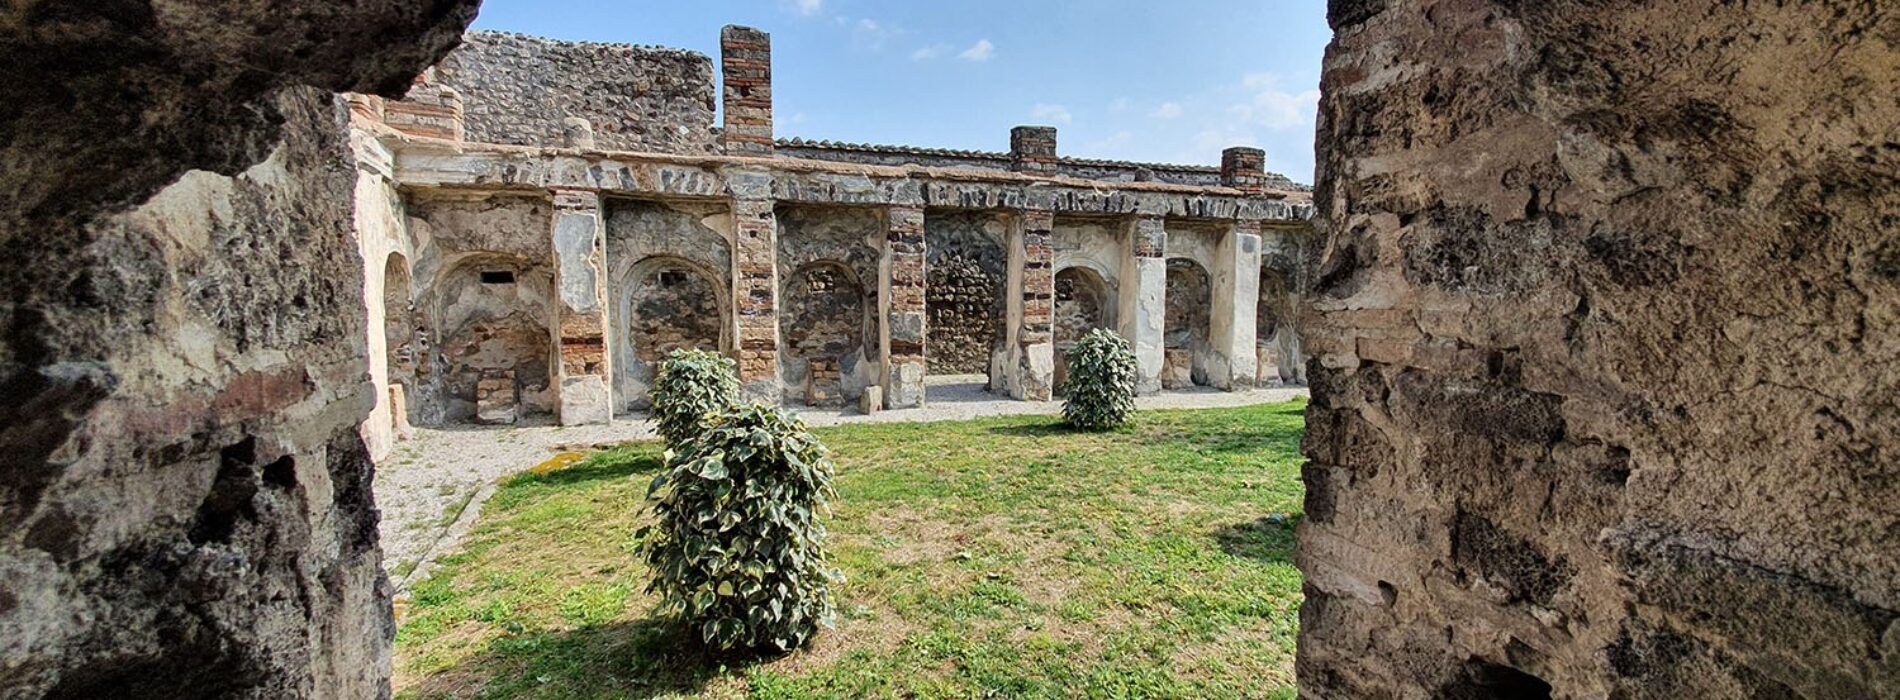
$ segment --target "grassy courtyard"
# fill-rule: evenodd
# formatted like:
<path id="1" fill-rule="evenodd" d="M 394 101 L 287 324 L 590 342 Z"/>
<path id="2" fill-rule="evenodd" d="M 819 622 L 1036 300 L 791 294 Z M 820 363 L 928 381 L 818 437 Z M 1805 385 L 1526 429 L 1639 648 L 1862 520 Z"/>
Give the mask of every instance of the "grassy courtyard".
<path id="1" fill-rule="evenodd" d="M 693 650 L 651 614 L 656 598 L 643 593 L 649 571 L 634 556 L 634 532 L 649 519 L 642 494 L 660 467 L 656 443 L 605 451 L 573 465 L 515 478 L 498 491 L 460 553 L 449 557 L 399 612 L 395 680 L 398 698 L 949 697 L 1290 697 L 1301 578 L 1292 563 L 1293 528 L 1301 509 L 1298 448 L 1304 404 L 1296 402 L 1242 408 L 1142 413 L 1130 428 L 1106 434 L 1072 434 L 1053 417 L 1014 417 L 963 422 L 859 425 L 815 430 L 832 449 L 839 469 L 830 521 L 833 562 L 849 579 L 836 591 L 841 620 L 809 649 L 780 659 L 728 666 Z"/>

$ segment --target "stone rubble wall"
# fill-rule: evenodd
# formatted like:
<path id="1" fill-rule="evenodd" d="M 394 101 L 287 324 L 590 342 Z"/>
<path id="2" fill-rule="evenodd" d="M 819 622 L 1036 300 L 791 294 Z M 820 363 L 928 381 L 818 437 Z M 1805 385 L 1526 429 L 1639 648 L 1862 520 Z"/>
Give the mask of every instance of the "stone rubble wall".
<path id="1" fill-rule="evenodd" d="M 564 119 L 584 118 L 591 127 L 593 146 L 608 150 L 701 154 L 719 152 L 713 119 L 716 107 L 712 60 L 700 53 L 676 49 L 605 43 L 564 41 L 504 32 L 474 31 L 434 69 L 434 82 L 459 93 L 467 140 L 488 143 L 559 147 L 566 144 Z"/>
<path id="2" fill-rule="evenodd" d="M 1336 35 L 1324 62 L 1318 139 L 1320 234 L 1305 330 L 1312 390 L 1304 447 L 1306 500 L 1296 559 L 1307 580 L 1297 657 L 1301 697 L 1900 698 L 1900 330 L 1900 103 L 1900 4 L 1836 0 L 1797 3 L 1396 0 L 1335 0 L 1329 13 Z"/>

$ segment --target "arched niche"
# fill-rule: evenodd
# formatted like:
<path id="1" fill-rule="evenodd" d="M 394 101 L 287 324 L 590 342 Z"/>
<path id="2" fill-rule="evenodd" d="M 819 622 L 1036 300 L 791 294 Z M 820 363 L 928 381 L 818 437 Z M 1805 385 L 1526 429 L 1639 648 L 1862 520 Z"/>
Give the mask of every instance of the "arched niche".
<path id="1" fill-rule="evenodd" d="M 1208 385 L 1208 357 L 1212 350 L 1210 339 L 1211 334 L 1212 277 L 1204 266 L 1191 259 L 1173 256 L 1167 260 L 1164 294 L 1164 341 L 1165 351 L 1162 378 L 1164 388 L 1186 388 L 1190 385 Z"/>
<path id="2" fill-rule="evenodd" d="M 381 400 L 386 401 L 394 434 L 399 436 L 405 434 L 412 418 L 409 412 L 410 397 L 416 394 L 418 369 L 427 355 L 426 331 L 420 324 L 414 301 L 414 288 L 408 259 L 402 253 L 390 253 L 384 263 L 382 305 L 385 348 L 384 366 L 386 390 Z"/>
<path id="3" fill-rule="evenodd" d="M 1075 343 L 1096 328 L 1113 328 L 1113 320 L 1115 300 L 1111 288 L 1101 272 L 1088 266 L 1072 266 L 1059 269 L 1054 278 L 1053 330 L 1055 349 L 1055 364 L 1054 379 L 1058 392 L 1062 389 L 1067 377 L 1068 353 Z"/>
<path id="4" fill-rule="evenodd" d="M 847 375 L 858 370 L 875 350 L 865 345 L 876 338 L 874 294 L 850 267 L 834 260 L 806 263 L 790 273 L 784 282 L 780 304 L 780 319 L 787 376 L 793 380 L 788 388 L 812 405 L 838 405 L 846 400 Z"/>
<path id="5" fill-rule="evenodd" d="M 515 255 L 490 252 L 465 253 L 449 260 L 432 291 L 441 336 L 434 342 L 433 367 L 419 367 L 419 385 L 427 385 L 429 390 L 419 390 L 411 412 L 444 422 L 513 423 L 522 414 L 549 412 L 552 406 L 551 380 L 554 358 L 551 327 L 553 274 L 546 266 Z"/>

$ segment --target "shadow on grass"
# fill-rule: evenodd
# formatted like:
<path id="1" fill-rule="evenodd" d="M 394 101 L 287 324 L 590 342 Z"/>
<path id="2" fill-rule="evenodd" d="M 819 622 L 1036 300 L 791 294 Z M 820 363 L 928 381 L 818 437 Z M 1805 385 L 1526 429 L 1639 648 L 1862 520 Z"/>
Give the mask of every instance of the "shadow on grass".
<path id="1" fill-rule="evenodd" d="M 509 479 L 505 484 L 510 487 L 534 485 L 567 486 L 628 477 L 639 473 L 655 473 L 664 466 L 659 452 L 634 447 L 635 450 L 606 452 L 571 466 L 542 473 L 524 472 Z"/>
<path id="2" fill-rule="evenodd" d="M 513 635 L 491 640 L 485 649 L 459 661 L 454 668 L 426 678 L 397 694 L 398 698 L 502 697 L 619 698 L 636 699 L 695 694 L 719 676 L 740 673 L 748 666 L 773 660 L 771 656 L 735 656 L 714 654 L 669 619 L 650 617 L 569 630 Z"/>
<path id="3" fill-rule="evenodd" d="M 1303 516 L 1295 514 L 1284 516 L 1267 516 L 1253 521 L 1229 525 L 1216 529 L 1212 535 L 1224 551 L 1233 556 L 1271 563 L 1292 564 L 1294 559 L 1295 527 Z"/>
<path id="4" fill-rule="evenodd" d="M 1038 437 L 1085 434 L 1085 431 L 1078 431 L 1059 421 L 1051 422 L 1011 425 L 993 426 L 986 429 L 993 434 L 1020 437 Z"/>

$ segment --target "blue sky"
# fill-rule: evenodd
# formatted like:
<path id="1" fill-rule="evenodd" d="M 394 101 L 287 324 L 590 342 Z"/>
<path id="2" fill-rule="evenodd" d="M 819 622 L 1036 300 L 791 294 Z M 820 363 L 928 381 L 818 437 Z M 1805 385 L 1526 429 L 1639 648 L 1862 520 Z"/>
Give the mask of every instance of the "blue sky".
<path id="1" fill-rule="evenodd" d="M 776 131 L 779 136 L 998 151 L 1007 149 L 1008 128 L 1026 123 L 1057 126 L 1062 155 L 1215 165 L 1224 146 L 1253 145 L 1266 149 L 1268 168 L 1310 184 L 1313 172 L 1313 125 L 1320 61 L 1328 37 L 1323 0 L 514 0 L 486 0 L 474 26 L 568 39 L 656 44 L 696 50 L 717 58 L 718 29 L 725 24 L 747 24 L 773 34 Z"/>

